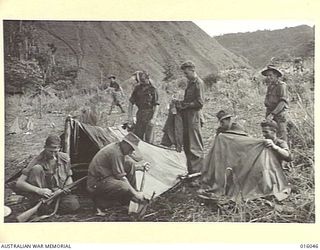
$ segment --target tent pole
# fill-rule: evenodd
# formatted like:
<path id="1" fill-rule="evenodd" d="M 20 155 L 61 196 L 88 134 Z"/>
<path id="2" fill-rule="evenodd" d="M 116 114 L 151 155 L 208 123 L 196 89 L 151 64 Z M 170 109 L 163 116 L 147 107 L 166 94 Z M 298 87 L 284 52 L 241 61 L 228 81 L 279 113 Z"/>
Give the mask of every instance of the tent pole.
<path id="1" fill-rule="evenodd" d="M 64 133 L 65 131 L 64 142 L 64 149 L 63 147 L 64 152 L 68 154 L 70 157 L 70 147 L 71 131 L 71 115 L 67 115 L 69 116 L 67 117 L 65 122 L 65 126 Z"/>

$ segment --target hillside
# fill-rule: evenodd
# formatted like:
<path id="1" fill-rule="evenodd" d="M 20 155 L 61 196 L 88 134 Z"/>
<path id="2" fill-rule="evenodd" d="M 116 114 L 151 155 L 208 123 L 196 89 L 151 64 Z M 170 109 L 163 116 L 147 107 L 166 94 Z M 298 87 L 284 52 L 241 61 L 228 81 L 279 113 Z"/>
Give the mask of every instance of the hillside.
<path id="1" fill-rule="evenodd" d="M 85 84 L 90 83 L 100 82 L 102 75 L 115 74 L 122 80 L 128 79 L 135 71 L 144 69 L 148 71 L 154 80 L 159 81 L 165 77 L 164 72 L 169 66 L 175 73 L 179 72 L 179 65 L 184 61 L 191 58 L 196 64 L 200 75 L 204 77 L 221 69 L 231 68 L 250 67 L 243 58 L 236 56 L 224 48 L 198 27 L 193 22 L 79 22 L 45 21 L 25 22 L 21 25 L 29 25 L 33 27 L 31 33 L 36 33 L 37 39 L 37 46 L 42 50 L 47 49 L 47 44 L 52 42 L 57 49 L 55 57 L 57 66 L 73 66 L 79 69 L 78 80 Z M 6 21 L 4 29 L 9 25 L 11 21 Z"/>
<path id="2" fill-rule="evenodd" d="M 276 30 L 271 31 L 267 30 L 252 32 L 230 34 L 214 37 L 214 41 L 218 41 L 223 46 L 236 54 L 241 55 L 247 58 L 253 67 L 258 68 L 265 66 L 269 62 L 272 57 L 282 58 L 285 59 L 295 57 L 300 57 L 305 58 L 314 56 L 314 29 L 306 25 L 302 25 L 300 26 Z"/>

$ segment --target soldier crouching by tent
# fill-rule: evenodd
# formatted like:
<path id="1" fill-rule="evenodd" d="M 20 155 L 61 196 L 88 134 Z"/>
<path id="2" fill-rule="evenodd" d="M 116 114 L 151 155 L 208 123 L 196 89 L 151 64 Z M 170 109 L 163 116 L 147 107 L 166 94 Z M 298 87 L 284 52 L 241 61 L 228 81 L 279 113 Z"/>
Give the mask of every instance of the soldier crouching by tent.
<path id="1" fill-rule="evenodd" d="M 137 149 L 140 139 L 133 133 L 129 132 L 123 139 L 122 141 L 109 144 L 103 148 L 95 155 L 90 164 L 88 171 L 87 188 L 94 202 L 98 212 L 101 213 L 101 210 L 105 209 L 111 206 L 120 205 L 128 205 L 130 201 L 141 202 L 145 201 L 146 199 L 143 193 L 136 190 L 136 176 L 135 172 L 140 168 L 144 168 L 147 166 L 135 162 L 126 157 L 127 156 Z"/>

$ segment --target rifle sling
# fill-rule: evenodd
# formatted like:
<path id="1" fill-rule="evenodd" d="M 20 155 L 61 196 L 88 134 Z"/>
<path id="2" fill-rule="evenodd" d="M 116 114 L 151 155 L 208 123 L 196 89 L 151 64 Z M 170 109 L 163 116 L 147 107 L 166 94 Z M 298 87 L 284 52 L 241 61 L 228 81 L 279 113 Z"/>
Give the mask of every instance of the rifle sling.
<path id="1" fill-rule="evenodd" d="M 32 222 L 37 222 L 44 219 L 49 218 L 56 214 L 58 210 L 60 203 L 60 201 L 61 197 L 58 197 L 56 201 L 55 207 L 53 212 L 51 214 L 39 216 L 36 217 L 29 221 Z"/>

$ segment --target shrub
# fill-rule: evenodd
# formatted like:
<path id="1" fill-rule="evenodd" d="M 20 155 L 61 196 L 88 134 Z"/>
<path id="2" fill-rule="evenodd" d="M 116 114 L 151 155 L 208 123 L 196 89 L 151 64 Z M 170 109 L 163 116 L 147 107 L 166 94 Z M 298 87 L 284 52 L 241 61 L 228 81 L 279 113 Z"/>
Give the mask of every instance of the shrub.
<path id="1" fill-rule="evenodd" d="M 207 75 L 203 80 L 205 84 L 205 85 L 208 89 L 212 89 L 215 84 L 217 83 L 220 78 L 219 74 L 215 73 L 210 73 L 212 74 Z"/>

